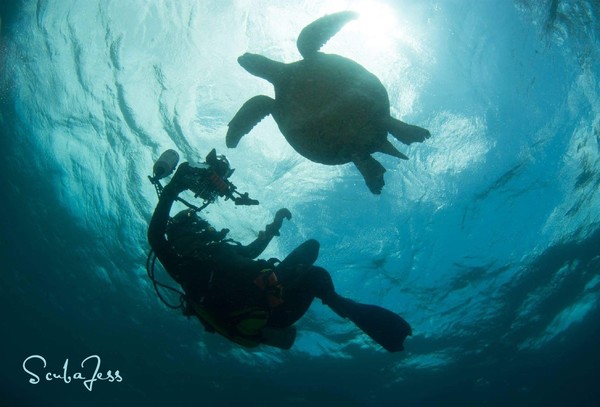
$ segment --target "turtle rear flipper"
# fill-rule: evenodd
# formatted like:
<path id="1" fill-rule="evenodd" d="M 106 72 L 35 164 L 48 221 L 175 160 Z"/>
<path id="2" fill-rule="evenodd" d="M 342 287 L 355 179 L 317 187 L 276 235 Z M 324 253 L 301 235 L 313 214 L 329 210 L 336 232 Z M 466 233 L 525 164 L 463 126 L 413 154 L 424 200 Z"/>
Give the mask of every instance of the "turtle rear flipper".
<path id="1" fill-rule="evenodd" d="M 351 11 L 344 11 L 324 16 L 307 25 L 301 32 L 297 40 L 297 47 L 303 58 L 307 58 L 314 54 L 349 21 L 358 18 L 358 13 Z"/>
<path id="2" fill-rule="evenodd" d="M 382 189 L 385 184 L 383 177 L 386 170 L 376 159 L 369 155 L 363 156 L 354 156 L 352 161 L 363 176 L 368 187 L 373 194 L 380 194 Z"/>
<path id="3" fill-rule="evenodd" d="M 397 157 L 401 159 L 407 160 L 410 158 L 398 150 L 386 139 L 382 144 L 378 150 L 380 152 L 393 156 Z"/>
<path id="4" fill-rule="evenodd" d="M 431 134 L 428 130 L 417 126 L 408 124 L 394 118 L 390 117 L 387 121 L 388 130 L 394 137 L 400 141 L 405 144 L 410 144 L 414 142 L 422 142 L 426 139 L 430 138 Z"/>
<path id="5" fill-rule="evenodd" d="M 272 113 L 275 100 L 267 96 L 259 95 L 248 100 L 239 110 L 228 125 L 228 130 L 226 136 L 226 143 L 227 147 L 232 148 L 236 147 L 240 140 L 245 135 L 266 116 Z"/>

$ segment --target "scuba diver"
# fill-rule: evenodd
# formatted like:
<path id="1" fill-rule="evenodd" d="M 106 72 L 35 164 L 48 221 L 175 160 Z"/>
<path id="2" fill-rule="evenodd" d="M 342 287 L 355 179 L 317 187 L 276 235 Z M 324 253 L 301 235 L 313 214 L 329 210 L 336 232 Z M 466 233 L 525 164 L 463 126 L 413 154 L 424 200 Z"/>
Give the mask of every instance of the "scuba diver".
<path id="1" fill-rule="evenodd" d="M 233 200 L 236 205 L 257 205 L 258 201 L 250 199 L 247 193 L 241 195 L 228 179 L 233 172 L 225 156 L 217 156 L 214 148 L 206 158 L 206 162 L 195 167 L 186 162 L 177 167 L 178 155 L 174 150 L 167 150 L 154 166 L 154 177 L 149 177 L 157 189 L 159 200 L 149 225 L 148 238 L 152 250 L 148 260 L 148 272 L 161 299 L 169 305 L 160 294 L 157 285 L 177 291 L 171 287 L 156 281 L 153 270 L 156 257 L 168 273 L 182 288 L 180 305 L 185 315 L 197 317 L 208 331 L 218 333 L 232 341 L 246 347 L 253 347 L 263 344 L 289 350 L 295 339 L 296 331 L 293 324 L 303 316 L 316 297 L 341 317 L 347 318 L 389 352 L 402 351 L 405 337 L 412 334 L 409 324 L 397 314 L 378 306 L 357 303 L 336 293 L 329 271 L 314 264 L 318 257 L 319 243 L 312 239 L 303 243 L 281 261 L 256 259 L 279 232 L 284 219 L 291 220 L 291 212 L 285 208 L 277 211 L 272 222 L 247 246 L 227 238 L 228 229 L 217 230 L 197 214 L 220 196 Z M 187 189 L 205 201 L 203 207 L 196 207 L 178 196 Z M 170 218 L 170 211 L 176 199 L 189 207 Z M 163 188 L 159 180 L 171 174 L 178 167 L 170 182 Z"/>

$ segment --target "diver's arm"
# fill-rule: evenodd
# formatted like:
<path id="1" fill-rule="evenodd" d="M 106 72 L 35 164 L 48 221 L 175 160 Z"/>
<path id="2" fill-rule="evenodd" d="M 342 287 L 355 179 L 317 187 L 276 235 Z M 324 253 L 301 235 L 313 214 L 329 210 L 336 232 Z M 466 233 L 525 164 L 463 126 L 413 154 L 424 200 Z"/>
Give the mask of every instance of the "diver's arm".
<path id="1" fill-rule="evenodd" d="M 263 252 L 274 237 L 279 235 L 279 230 L 282 225 L 283 219 L 291 219 L 291 212 L 287 209 L 284 208 L 277 211 L 273 222 L 265 227 L 265 231 L 261 231 L 256 239 L 251 243 L 245 246 L 240 246 L 238 249 L 239 254 L 242 256 L 253 259 L 259 256 Z"/>
<path id="2" fill-rule="evenodd" d="M 174 271 L 177 263 L 177 255 L 166 239 L 165 234 L 170 211 L 173 204 L 179 193 L 169 184 L 163 189 L 149 225 L 148 232 L 148 240 L 151 247 L 154 251 L 156 255 L 167 271 L 171 270 Z"/>
<path id="3" fill-rule="evenodd" d="M 167 267 L 163 260 L 162 255 L 169 261 L 168 257 L 178 258 L 168 241 L 165 236 L 170 211 L 173 204 L 179 194 L 188 189 L 188 183 L 187 176 L 193 170 L 187 162 L 180 165 L 171 180 L 162 190 L 159 197 L 159 201 L 151 219 L 148 231 L 148 239 L 152 248 L 163 265 Z"/>
<path id="4" fill-rule="evenodd" d="M 182 163 L 177 170 L 170 182 L 163 188 L 159 198 L 159 201 L 151 219 L 148 231 L 148 238 L 150 245 L 155 252 L 157 257 L 160 261 L 166 270 L 175 280 L 179 282 L 180 258 L 165 237 L 169 214 L 174 201 L 176 200 L 179 194 L 187 189 L 189 184 L 188 177 L 190 173 L 194 171 L 187 163 Z"/>
<path id="5" fill-rule="evenodd" d="M 274 235 L 269 234 L 265 231 L 261 231 L 256 239 L 251 243 L 245 246 L 238 246 L 238 253 L 242 256 L 248 258 L 253 259 L 259 256 L 266 248 L 274 236 Z"/>

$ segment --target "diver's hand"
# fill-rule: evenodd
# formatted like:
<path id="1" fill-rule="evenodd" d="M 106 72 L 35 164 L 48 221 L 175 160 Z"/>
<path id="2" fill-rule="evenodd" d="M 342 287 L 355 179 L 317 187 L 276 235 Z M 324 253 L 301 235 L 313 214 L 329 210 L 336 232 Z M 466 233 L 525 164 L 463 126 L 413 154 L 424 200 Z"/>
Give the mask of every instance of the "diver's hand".
<path id="1" fill-rule="evenodd" d="M 195 169 L 190 166 L 188 162 L 185 162 L 179 165 L 173 177 L 169 183 L 164 187 L 163 191 L 172 194 L 177 195 L 184 191 L 190 187 L 189 183 L 189 179 L 192 175 Z"/>
<path id="2" fill-rule="evenodd" d="M 282 208 L 277 211 L 275 215 L 273 223 L 266 226 L 266 234 L 271 237 L 275 236 L 279 236 L 279 230 L 281 227 L 284 219 L 291 220 L 292 216 L 291 212 L 286 208 Z"/>
<path id="3" fill-rule="evenodd" d="M 284 218 L 288 220 L 291 220 L 292 216 L 291 212 L 286 208 L 282 208 L 277 211 L 274 219 L 274 223 L 278 224 L 280 228 Z"/>

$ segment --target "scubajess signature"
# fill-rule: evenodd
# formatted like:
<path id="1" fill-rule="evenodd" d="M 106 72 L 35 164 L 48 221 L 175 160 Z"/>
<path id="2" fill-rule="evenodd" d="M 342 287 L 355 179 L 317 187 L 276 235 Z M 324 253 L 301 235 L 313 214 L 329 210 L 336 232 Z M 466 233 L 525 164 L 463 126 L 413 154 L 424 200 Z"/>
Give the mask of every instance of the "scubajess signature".
<path id="1" fill-rule="evenodd" d="M 73 380 L 82 381 L 87 390 L 92 391 L 94 382 L 98 381 L 117 382 L 122 382 L 123 380 L 118 369 L 114 371 L 109 370 L 104 373 L 100 372 L 101 362 L 101 358 L 97 355 L 90 355 L 81 362 L 81 367 L 84 371 L 69 372 L 69 359 L 67 358 L 64 363 L 62 368 L 62 372 L 58 373 L 50 371 L 46 371 L 47 363 L 45 358 L 39 355 L 31 355 L 24 360 L 23 365 L 23 370 L 30 376 L 29 383 L 34 384 L 39 384 L 42 380 L 49 381 L 56 381 L 61 380 L 65 383 L 70 384 Z M 40 361 L 41 367 L 44 371 L 40 371 Z"/>

